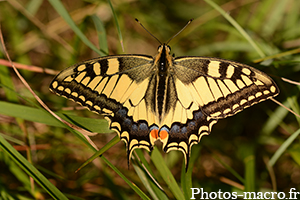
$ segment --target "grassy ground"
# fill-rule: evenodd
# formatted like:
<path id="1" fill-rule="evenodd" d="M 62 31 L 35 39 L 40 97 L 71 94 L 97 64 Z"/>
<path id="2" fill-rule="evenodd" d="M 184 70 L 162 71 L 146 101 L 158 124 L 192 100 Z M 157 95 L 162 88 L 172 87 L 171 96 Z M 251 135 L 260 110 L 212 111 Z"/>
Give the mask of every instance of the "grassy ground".
<path id="1" fill-rule="evenodd" d="M 53 0 L 46 1 L 36 0 L 25 1 L 9 0 L 0 2 L 0 18 L 2 32 L 8 52 L 14 62 L 25 65 L 20 71 L 31 87 L 48 106 L 69 121 L 99 134 L 91 138 L 99 149 L 108 144 L 109 150 L 76 173 L 74 172 L 97 151 L 79 133 L 66 127 L 42 109 L 5 61 L 4 51 L 0 51 L 0 145 L 0 199 L 94 199 L 187 199 L 191 197 L 190 187 L 202 188 L 208 192 L 260 192 L 283 192 L 287 194 L 293 188 L 300 192 L 300 170 L 299 119 L 272 101 L 267 101 L 254 106 L 232 117 L 219 121 L 214 127 L 211 135 L 203 138 L 199 145 L 193 146 L 190 169 L 185 173 L 182 153 L 178 152 L 162 153 L 160 144 L 152 153 L 137 150 L 128 170 L 124 142 L 117 142 L 116 134 L 108 129 L 106 121 L 102 117 L 85 110 L 78 109 L 77 105 L 49 92 L 48 87 L 52 79 L 57 72 L 77 62 L 99 56 L 126 53 L 133 53 L 155 55 L 159 43 L 140 27 L 133 19 L 138 18 L 161 42 L 165 42 L 184 26 L 189 19 L 194 18 L 193 22 L 179 35 L 169 43 L 175 56 L 207 56 L 235 60 L 255 67 L 270 75 L 278 83 L 281 93 L 276 99 L 299 114 L 299 86 L 283 81 L 283 77 L 298 82 L 300 75 L 300 28 L 300 2 L 296 0 L 239 0 L 233 1 L 215 0 L 216 5 L 221 6 L 221 11 L 210 1 L 114 1 L 110 3 L 105 1 Z M 145 168 L 149 170 L 153 177 L 164 190 L 160 191 L 157 186 L 145 173 Z M 31 65 L 42 71 L 37 73 Z M 74 20 L 74 25 L 68 16 Z"/>

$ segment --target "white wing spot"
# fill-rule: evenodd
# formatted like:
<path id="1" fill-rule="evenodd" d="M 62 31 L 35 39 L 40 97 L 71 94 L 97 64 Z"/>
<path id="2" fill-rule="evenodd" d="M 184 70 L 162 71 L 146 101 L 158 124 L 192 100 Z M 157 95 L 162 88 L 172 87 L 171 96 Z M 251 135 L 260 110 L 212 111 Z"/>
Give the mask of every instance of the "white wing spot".
<path id="1" fill-rule="evenodd" d="M 221 115 L 222 114 L 219 110 L 218 112 L 213 113 L 209 116 L 213 117 L 217 117 Z"/>
<path id="2" fill-rule="evenodd" d="M 227 67 L 226 76 L 227 78 L 231 78 L 234 73 L 235 69 L 234 66 L 230 65 Z"/>
<path id="3" fill-rule="evenodd" d="M 93 64 L 93 68 L 94 72 L 96 75 L 100 75 L 101 73 L 101 67 L 100 63 L 97 62 Z"/>
<path id="4" fill-rule="evenodd" d="M 262 85 L 263 85 L 265 84 L 260 81 L 261 80 L 256 80 L 258 81 L 255 81 L 255 83 L 257 86 Z"/>
<path id="5" fill-rule="evenodd" d="M 224 96 L 225 97 L 230 94 L 231 94 L 231 93 L 227 87 L 226 87 L 222 81 L 218 79 L 217 81 L 220 88 Z"/>
<path id="6" fill-rule="evenodd" d="M 117 122 L 112 122 L 111 125 L 112 128 L 113 126 L 117 127 L 120 132 L 121 130 L 121 125 Z"/>
<path id="7" fill-rule="evenodd" d="M 83 72 L 79 74 L 80 75 L 76 77 L 75 79 L 79 84 L 85 76 L 86 74 L 86 72 Z"/>
<path id="8" fill-rule="evenodd" d="M 276 92 L 276 87 L 275 86 L 271 86 L 270 89 L 271 92 L 274 93 Z"/>
<path id="9" fill-rule="evenodd" d="M 67 77 L 63 80 L 66 82 L 70 82 L 74 79 L 70 76 Z"/>
<path id="10" fill-rule="evenodd" d="M 238 104 L 234 104 L 232 108 L 232 110 L 234 110 L 240 106 Z"/>
<path id="11" fill-rule="evenodd" d="M 211 78 L 208 78 L 208 82 L 209 86 L 210 87 L 212 92 L 215 99 L 216 100 L 217 100 L 222 97 L 223 97 L 223 95 L 218 86 L 215 80 Z"/>
<path id="12" fill-rule="evenodd" d="M 90 106 L 93 106 L 93 103 L 90 101 L 86 101 L 85 103 Z"/>
<path id="13" fill-rule="evenodd" d="M 94 109 L 99 111 L 100 110 L 102 109 L 97 105 L 94 105 Z"/>
<path id="14" fill-rule="evenodd" d="M 239 79 L 237 79 L 236 84 L 237 82 L 237 86 L 241 89 L 245 87 L 245 84 Z"/>
<path id="15" fill-rule="evenodd" d="M 64 87 L 63 86 L 59 86 L 57 89 L 57 90 L 62 91 L 64 90 Z"/>
<path id="16" fill-rule="evenodd" d="M 116 73 L 119 72 L 119 62 L 117 58 L 112 58 L 114 59 L 108 59 L 108 69 L 106 73 L 107 75 L 111 75 Z"/>
<path id="17" fill-rule="evenodd" d="M 228 87 L 231 92 L 234 93 L 239 90 L 237 86 L 234 84 L 232 80 L 226 79 L 224 81 L 225 83 Z"/>
<path id="18" fill-rule="evenodd" d="M 242 99 L 240 102 L 240 105 L 242 105 L 248 102 L 247 101 L 246 99 Z"/>
<path id="19" fill-rule="evenodd" d="M 138 144 L 138 140 L 135 139 L 131 140 L 131 141 L 129 145 L 129 149 L 131 150 L 134 145 Z"/>
<path id="20" fill-rule="evenodd" d="M 84 78 L 81 82 L 82 84 L 86 86 L 89 82 L 90 81 L 90 77 L 88 77 Z"/>
<path id="21" fill-rule="evenodd" d="M 82 94 L 80 97 L 79 95 L 79 99 L 80 99 L 85 102 L 86 99 L 85 98 Z"/>
<path id="22" fill-rule="evenodd" d="M 254 95 L 257 97 L 259 97 L 263 95 L 262 92 L 259 92 Z"/>
<path id="23" fill-rule="evenodd" d="M 69 94 L 71 93 L 71 90 L 68 88 L 67 89 L 66 87 L 65 92 Z"/>
<path id="24" fill-rule="evenodd" d="M 266 95 L 270 93 L 270 91 L 266 90 L 262 93 L 264 93 Z"/>
<path id="25" fill-rule="evenodd" d="M 248 99 L 248 101 L 250 101 L 256 98 L 253 96 L 249 96 Z"/>
<path id="26" fill-rule="evenodd" d="M 211 61 L 208 66 L 208 70 L 207 74 L 210 76 L 217 78 L 219 78 L 221 74 L 219 72 L 219 67 L 221 62 L 217 61 Z"/>
<path id="27" fill-rule="evenodd" d="M 83 64 L 77 67 L 78 72 L 79 71 L 82 71 L 86 69 L 86 68 L 85 64 Z"/>
<path id="28" fill-rule="evenodd" d="M 77 98 L 78 97 L 78 93 L 76 92 L 72 92 L 71 95 Z"/>
<path id="29" fill-rule="evenodd" d="M 228 108 L 224 110 L 223 113 L 226 114 L 232 111 L 230 110 L 232 109 Z"/>
<path id="30" fill-rule="evenodd" d="M 178 146 L 180 146 L 186 151 L 188 151 L 188 147 L 186 143 L 182 141 L 183 142 L 180 142 Z"/>
<path id="31" fill-rule="evenodd" d="M 210 102 L 214 101 L 214 97 L 213 97 L 209 87 L 208 83 L 204 77 L 200 77 L 195 83 L 195 85 L 199 95 L 202 100 L 204 104 L 208 104 Z M 200 91 L 200 92 L 198 91 L 199 89 Z"/>
<path id="32" fill-rule="evenodd" d="M 101 76 L 98 76 L 94 78 L 89 82 L 90 83 L 86 86 L 92 89 L 93 90 L 95 90 L 96 87 L 100 82 L 102 78 Z"/>
<path id="33" fill-rule="evenodd" d="M 54 81 L 52 85 L 53 88 L 56 89 L 58 85 L 58 82 L 56 81 Z"/>
<path id="34" fill-rule="evenodd" d="M 102 111 L 107 114 L 111 114 L 113 112 L 110 110 L 105 108 L 104 107 Z"/>
<path id="35" fill-rule="evenodd" d="M 190 145 L 191 141 L 196 140 L 194 141 L 198 141 L 198 137 L 194 134 L 192 134 L 189 138 L 189 143 Z"/>
<path id="36" fill-rule="evenodd" d="M 243 68 L 242 71 L 243 73 L 249 76 L 251 73 L 251 71 L 247 68 Z"/>
<path id="37" fill-rule="evenodd" d="M 127 131 L 123 131 L 125 132 L 122 132 L 121 137 L 125 137 L 128 141 L 129 139 L 129 133 Z M 126 140 L 125 142 L 127 142 Z"/>
<path id="38" fill-rule="evenodd" d="M 243 75 L 241 75 L 242 79 L 247 86 L 251 85 L 253 83 L 247 76 Z"/>

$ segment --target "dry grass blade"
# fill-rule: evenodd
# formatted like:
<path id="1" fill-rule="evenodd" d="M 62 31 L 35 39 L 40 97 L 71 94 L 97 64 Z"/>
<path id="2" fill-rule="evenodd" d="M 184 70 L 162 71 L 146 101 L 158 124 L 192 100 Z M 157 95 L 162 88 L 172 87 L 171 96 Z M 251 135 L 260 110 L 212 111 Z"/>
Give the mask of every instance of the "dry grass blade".
<path id="1" fill-rule="evenodd" d="M 2 59 L 0 59 L 0 65 L 5 65 L 3 66 L 11 67 L 14 65 L 17 69 L 23 69 L 34 72 L 43 73 L 51 75 L 55 75 L 59 72 L 58 71 L 50 69 L 47 69 L 31 65 L 26 65 L 14 62 L 13 61 L 13 65 L 9 61 Z"/>
<path id="2" fill-rule="evenodd" d="M 227 184 L 237 188 L 241 190 L 244 190 L 245 188 L 245 186 L 241 185 L 241 184 L 229 179 L 225 177 L 220 177 L 220 181 Z"/>
<path id="3" fill-rule="evenodd" d="M 286 82 L 296 85 L 300 86 L 300 83 L 295 81 L 290 80 L 286 78 L 284 78 L 282 77 L 281 79 Z"/>
<path id="4" fill-rule="evenodd" d="M 17 9 L 23 14 L 33 23 L 46 35 L 47 35 L 63 45 L 69 52 L 74 52 L 74 50 L 72 46 L 71 46 L 64 40 L 58 35 L 49 31 L 48 30 L 45 25 L 31 15 L 18 1 L 14 0 L 11 0 L 7 2 L 10 3 L 13 7 Z"/>
<path id="5" fill-rule="evenodd" d="M 300 115 L 296 113 L 281 103 L 273 98 L 270 98 L 271 100 L 279 105 L 287 110 L 293 114 L 297 117 L 300 118 Z"/>
<path id="6" fill-rule="evenodd" d="M 96 133 L 92 133 L 75 125 L 68 122 L 64 120 L 54 113 L 36 94 L 31 88 L 27 82 L 22 76 L 19 72 L 10 58 L 10 57 L 6 49 L 5 43 L 4 42 L 4 38 L 3 38 L 1 26 L 0 27 L 0 37 L 3 48 L 4 51 L 13 69 L 18 77 L 25 86 L 31 93 L 41 106 L 46 110 L 53 116 L 60 121 L 73 129 L 78 131 L 83 134 L 93 147 L 97 149 L 96 145 L 92 142 L 88 136 L 92 136 L 98 134 Z"/>

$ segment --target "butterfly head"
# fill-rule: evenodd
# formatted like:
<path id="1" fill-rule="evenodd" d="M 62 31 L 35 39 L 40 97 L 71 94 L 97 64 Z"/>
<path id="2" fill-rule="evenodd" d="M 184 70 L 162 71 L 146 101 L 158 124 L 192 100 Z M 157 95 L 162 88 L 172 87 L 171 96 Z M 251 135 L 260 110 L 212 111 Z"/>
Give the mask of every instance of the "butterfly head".
<path id="1" fill-rule="evenodd" d="M 171 50 L 171 47 L 170 46 L 166 44 L 163 44 L 158 47 L 158 52 L 160 53 L 164 53 L 169 54 Z"/>

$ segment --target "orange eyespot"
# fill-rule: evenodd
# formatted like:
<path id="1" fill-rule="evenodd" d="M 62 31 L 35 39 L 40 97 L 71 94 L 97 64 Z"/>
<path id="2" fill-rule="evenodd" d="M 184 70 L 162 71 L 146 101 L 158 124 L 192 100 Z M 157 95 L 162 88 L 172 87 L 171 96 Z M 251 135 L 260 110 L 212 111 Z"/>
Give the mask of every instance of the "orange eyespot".
<path id="1" fill-rule="evenodd" d="M 150 135 L 151 133 L 151 137 L 157 139 L 158 137 L 158 129 L 155 129 L 151 130 Z"/>
<path id="2" fill-rule="evenodd" d="M 160 132 L 160 136 L 161 140 L 163 140 L 168 137 L 168 132 L 165 130 L 161 130 Z"/>

